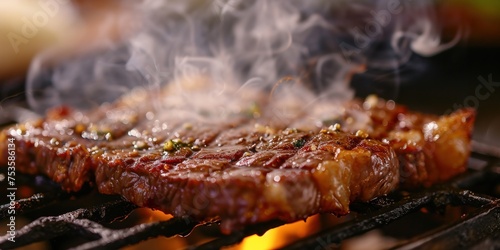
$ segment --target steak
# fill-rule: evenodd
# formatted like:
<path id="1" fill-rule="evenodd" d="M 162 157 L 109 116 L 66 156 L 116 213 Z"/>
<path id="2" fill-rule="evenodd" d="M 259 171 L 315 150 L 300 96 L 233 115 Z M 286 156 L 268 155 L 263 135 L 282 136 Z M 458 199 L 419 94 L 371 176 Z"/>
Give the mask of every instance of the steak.
<path id="1" fill-rule="evenodd" d="M 410 112 L 404 107 L 372 96 L 364 101 L 356 100 L 340 106 L 327 102 L 319 102 L 307 108 L 307 114 L 300 112 L 284 116 L 276 115 L 275 104 L 249 95 L 250 102 L 241 101 L 244 105 L 230 105 L 223 119 L 211 119 L 206 110 L 194 112 L 182 102 L 177 102 L 180 93 L 168 88 L 160 93 L 136 91 L 111 104 L 105 104 L 89 112 L 84 112 L 62 107 L 50 111 L 44 119 L 15 125 L 2 131 L 0 135 L 0 164 L 7 165 L 7 139 L 15 139 L 17 170 L 24 173 L 47 175 L 68 191 L 77 191 L 87 182 L 95 184 L 100 192 L 106 194 L 119 194 L 135 204 L 156 209 L 178 216 L 189 216 L 202 221 L 220 217 L 222 232 L 229 232 L 247 224 L 272 220 L 295 221 L 323 211 L 339 215 L 348 214 L 351 201 L 366 201 L 390 192 L 399 186 L 410 188 L 444 181 L 464 171 L 469 153 L 470 138 L 475 111 L 466 109 L 441 117 Z"/>

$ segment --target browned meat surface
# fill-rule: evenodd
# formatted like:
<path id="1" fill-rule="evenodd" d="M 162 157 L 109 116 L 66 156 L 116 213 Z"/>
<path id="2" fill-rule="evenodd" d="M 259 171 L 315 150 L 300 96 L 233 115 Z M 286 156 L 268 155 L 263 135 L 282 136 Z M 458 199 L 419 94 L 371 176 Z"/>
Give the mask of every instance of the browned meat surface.
<path id="1" fill-rule="evenodd" d="M 152 109 L 149 96 L 141 92 L 132 94 L 113 104 L 104 105 L 93 111 L 84 113 L 63 108 L 53 110 L 44 120 L 19 124 L 4 130 L 0 135 L 0 164 L 6 164 L 6 143 L 8 138 L 14 138 L 16 145 L 16 165 L 18 171 L 31 174 L 43 173 L 59 183 L 67 190 L 79 190 L 85 182 L 94 182 L 101 193 L 122 195 L 135 204 L 158 209 L 176 216 L 188 215 L 201 220 L 219 217 L 226 232 L 242 225 L 275 219 L 293 221 L 320 212 L 330 212 L 340 215 L 348 213 L 350 202 L 356 200 L 366 201 L 389 192 L 401 182 L 407 186 L 427 185 L 447 179 L 465 170 L 474 111 L 464 110 L 441 118 L 408 112 L 405 108 L 380 100 L 350 103 L 345 108 L 340 120 L 343 126 L 328 127 L 327 121 L 307 129 L 300 118 L 275 120 L 252 109 L 252 115 L 242 111 L 226 115 L 222 120 L 209 120 L 184 114 L 177 109 Z"/>
<path id="2" fill-rule="evenodd" d="M 429 186 L 433 184 L 445 181 L 456 175 L 465 171 L 467 162 L 470 152 L 470 143 L 475 115 L 475 111 L 471 109 L 459 110 L 452 114 L 440 117 L 408 111 L 406 107 L 395 104 L 391 101 L 387 101 L 373 97 L 368 97 L 364 103 L 356 102 L 351 103 L 347 113 L 352 112 L 365 112 L 370 116 L 371 124 L 365 127 L 371 137 L 389 143 L 398 156 L 401 168 L 400 173 L 401 186 L 406 187 Z"/>

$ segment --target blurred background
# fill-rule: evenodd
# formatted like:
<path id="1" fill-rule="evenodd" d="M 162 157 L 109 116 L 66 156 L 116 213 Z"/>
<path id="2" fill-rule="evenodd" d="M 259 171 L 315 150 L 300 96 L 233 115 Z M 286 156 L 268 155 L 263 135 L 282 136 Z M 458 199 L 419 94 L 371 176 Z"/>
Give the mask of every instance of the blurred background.
<path id="1" fill-rule="evenodd" d="M 431 1 L 433 24 L 439 23 L 439 43 L 453 45 L 437 53 L 413 53 L 406 62 L 389 70 L 381 70 L 370 63 L 370 56 L 377 57 L 377 49 L 384 46 L 375 42 L 371 44 L 364 70 L 354 75 L 350 80 L 350 87 L 355 88 L 357 96 L 362 97 L 375 93 L 383 97 L 393 99 L 416 110 L 438 114 L 447 113 L 464 106 L 472 107 L 478 109 L 478 118 L 474 138 L 480 142 L 500 146 L 500 63 L 500 2 L 495 0 L 451 0 L 449 1 Z M 20 118 L 25 113 L 29 116 L 33 107 L 23 104 L 26 100 L 26 82 L 29 70 L 33 68 L 34 59 L 49 54 L 50 58 L 43 61 L 45 67 L 57 67 L 73 59 L 106 50 L 126 40 L 140 28 L 143 12 L 139 10 L 139 3 L 129 1 L 39 0 L 0 1 L 0 123 L 6 123 Z M 340 3 L 332 7 L 329 15 L 343 19 L 343 28 L 363 27 L 366 13 L 358 14 L 355 6 L 346 11 Z M 426 44 L 422 44 L 419 51 L 425 51 Z M 153 6 L 159 1 L 150 1 Z M 353 41 L 347 37 L 342 41 Z M 375 1 L 382 4 L 388 1 Z"/>

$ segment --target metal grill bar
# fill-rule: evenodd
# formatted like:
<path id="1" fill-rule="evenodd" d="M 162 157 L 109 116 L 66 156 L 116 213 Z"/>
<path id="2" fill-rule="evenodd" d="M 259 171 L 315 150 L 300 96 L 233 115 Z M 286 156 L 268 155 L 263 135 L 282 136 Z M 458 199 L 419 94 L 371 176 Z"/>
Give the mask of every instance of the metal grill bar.
<path id="1" fill-rule="evenodd" d="M 368 231 L 378 226 L 387 224 L 421 207 L 431 201 L 433 197 L 422 194 L 410 199 L 406 199 L 389 206 L 390 207 L 383 208 L 371 214 L 368 214 L 362 217 L 329 229 L 324 230 L 319 233 L 298 241 L 283 248 L 284 249 L 315 249 L 316 247 L 327 248 L 332 245 L 338 245 L 342 240 Z"/>
<path id="2" fill-rule="evenodd" d="M 322 231 L 319 233 L 298 241 L 283 248 L 288 250 L 293 249 L 316 249 L 320 246 L 320 249 L 326 249 L 333 246 L 338 246 L 342 240 L 364 233 L 381 225 L 385 225 L 402 217 L 426 205 L 443 206 L 441 205 L 450 204 L 480 206 L 487 204 L 494 204 L 490 206 L 498 206 L 494 200 L 486 198 L 482 196 L 478 196 L 468 191 L 454 192 L 456 191 L 441 191 L 429 192 L 414 195 L 410 198 L 406 198 L 401 201 L 389 206 L 383 208 L 373 213 L 367 214 L 359 218 Z M 497 223 L 500 223 L 500 218 L 497 218 Z"/>
<path id="3" fill-rule="evenodd" d="M 256 234 L 260 235 L 264 234 L 268 230 L 282 225 L 286 223 L 279 221 L 269 221 L 271 222 L 263 223 L 259 224 L 250 226 L 241 231 L 232 234 L 209 242 L 202 245 L 190 248 L 188 249 L 195 250 L 206 250 L 219 249 L 225 246 L 228 246 L 236 244 L 242 241 L 245 237 Z"/>
<path id="4" fill-rule="evenodd" d="M 37 193 L 28 198 L 17 200 L 13 204 L 16 209 L 16 214 L 20 214 L 41 208 L 55 201 L 68 199 L 72 194 L 62 191 L 60 187 L 53 182 L 44 177 L 40 176 L 35 177 L 31 176 L 20 175 L 18 179 L 20 183 L 29 183 L 34 186 L 42 187 L 43 191 L 42 193 Z M 11 204 L 7 203 L 7 204 L 0 205 L 0 220 L 7 218 L 11 215 L 8 214 Z M 82 190 L 79 194 L 84 192 L 87 190 Z"/>
<path id="5" fill-rule="evenodd" d="M 89 209 L 80 209 L 58 216 L 42 217 L 35 220 L 19 230 L 16 235 L 16 242 L 8 241 L 8 234 L 0 238 L 0 248 L 5 249 L 18 247 L 30 244 L 36 242 L 53 238 L 71 232 L 76 232 L 88 238 L 96 238 L 99 233 L 103 228 L 98 222 L 109 222 L 127 215 L 138 206 L 134 205 L 120 198 L 120 199 Z"/>
<path id="6" fill-rule="evenodd" d="M 18 200 L 14 202 L 14 207 L 16 207 L 16 213 L 20 214 L 33 209 L 42 207 L 51 202 L 53 202 L 56 198 L 60 198 L 64 195 L 59 192 L 55 194 L 51 193 L 43 194 L 45 193 L 39 193 L 35 194 L 29 198 L 23 199 Z M 11 205 L 8 203 L 0 206 L 0 219 L 4 219 L 9 217 L 8 211 Z"/>
<path id="7" fill-rule="evenodd" d="M 72 249 L 76 250 L 99 249 L 114 249 L 133 244 L 152 238 L 160 236 L 171 237 L 177 235 L 187 235 L 196 226 L 201 224 L 188 218 L 174 218 L 170 220 L 147 224 L 143 224 L 133 227 L 121 230 L 113 230 L 102 228 L 98 228 L 97 234 L 101 237 L 97 240 L 86 243 Z"/>
<path id="8" fill-rule="evenodd" d="M 485 235 L 498 239 L 500 236 L 500 208 L 497 201 L 492 204 L 488 205 L 476 212 L 469 215 L 465 220 L 433 230 L 412 241 L 407 242 L 393 249 L 405 250 L 414 249 L 459 249 L 470 248 L 485 238 Z"/>

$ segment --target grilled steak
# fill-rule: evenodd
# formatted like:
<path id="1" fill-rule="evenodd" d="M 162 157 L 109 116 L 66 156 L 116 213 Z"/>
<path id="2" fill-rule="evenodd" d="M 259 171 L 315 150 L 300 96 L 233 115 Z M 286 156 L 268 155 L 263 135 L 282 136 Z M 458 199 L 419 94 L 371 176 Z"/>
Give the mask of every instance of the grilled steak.
<path id="1" fill-rule="evenodd" d="M 208 120 L 203 112 L 196 116 L 176 106 L 152 107 L 151 95 L 139 91 L 123 98 L 115 103 L 104 105 L 90 112 L 74 111 L 64 107 L 52 110 L 44 120 L 19 124 L 4 130 L 0 135 L 0 164 L 5 165 L 7 158 L 7 139 L 15 138 L 17 170 L 26 173 L 47 175 L 68 191 L 79 190 L 85 182 L 94 182 L 101 193 L 122 195 L 135 204 L 162 210 L 175 216 L 189 216 L 202 220 L 220 217 L 223 231 L 227 232 L 242 225 L 276 219 L 292 221 L 320 212 L 330 212 L 339 215 L 348 213 L 350 201 L 366 201 L 389 192 L 401 184 L 408 187 L 426 185 L 445 180 L 464 170 L 469 151 L 469 143 L 474 115 L 473 110 L 462 110 L 448 116 L 438 117 L 408 112 L 405 108 L 373 97 L 364 102 L 354 101 L 342 107 L 343 112 L 312 126 L 306 118 L 289 116 L 278 119 L 263 111 L 272 104 L 260 102 L 261 109 L 242 110 L 224 115 L 224 119 Z M 314 110 L 325 110 L 325 102 L 309 107 L 311 117 L 321 117 Z M 171 101 L 180 93 L 162 93 L 160 97 Z M 332 119 L 341 123 L 330 126 Z"/>

